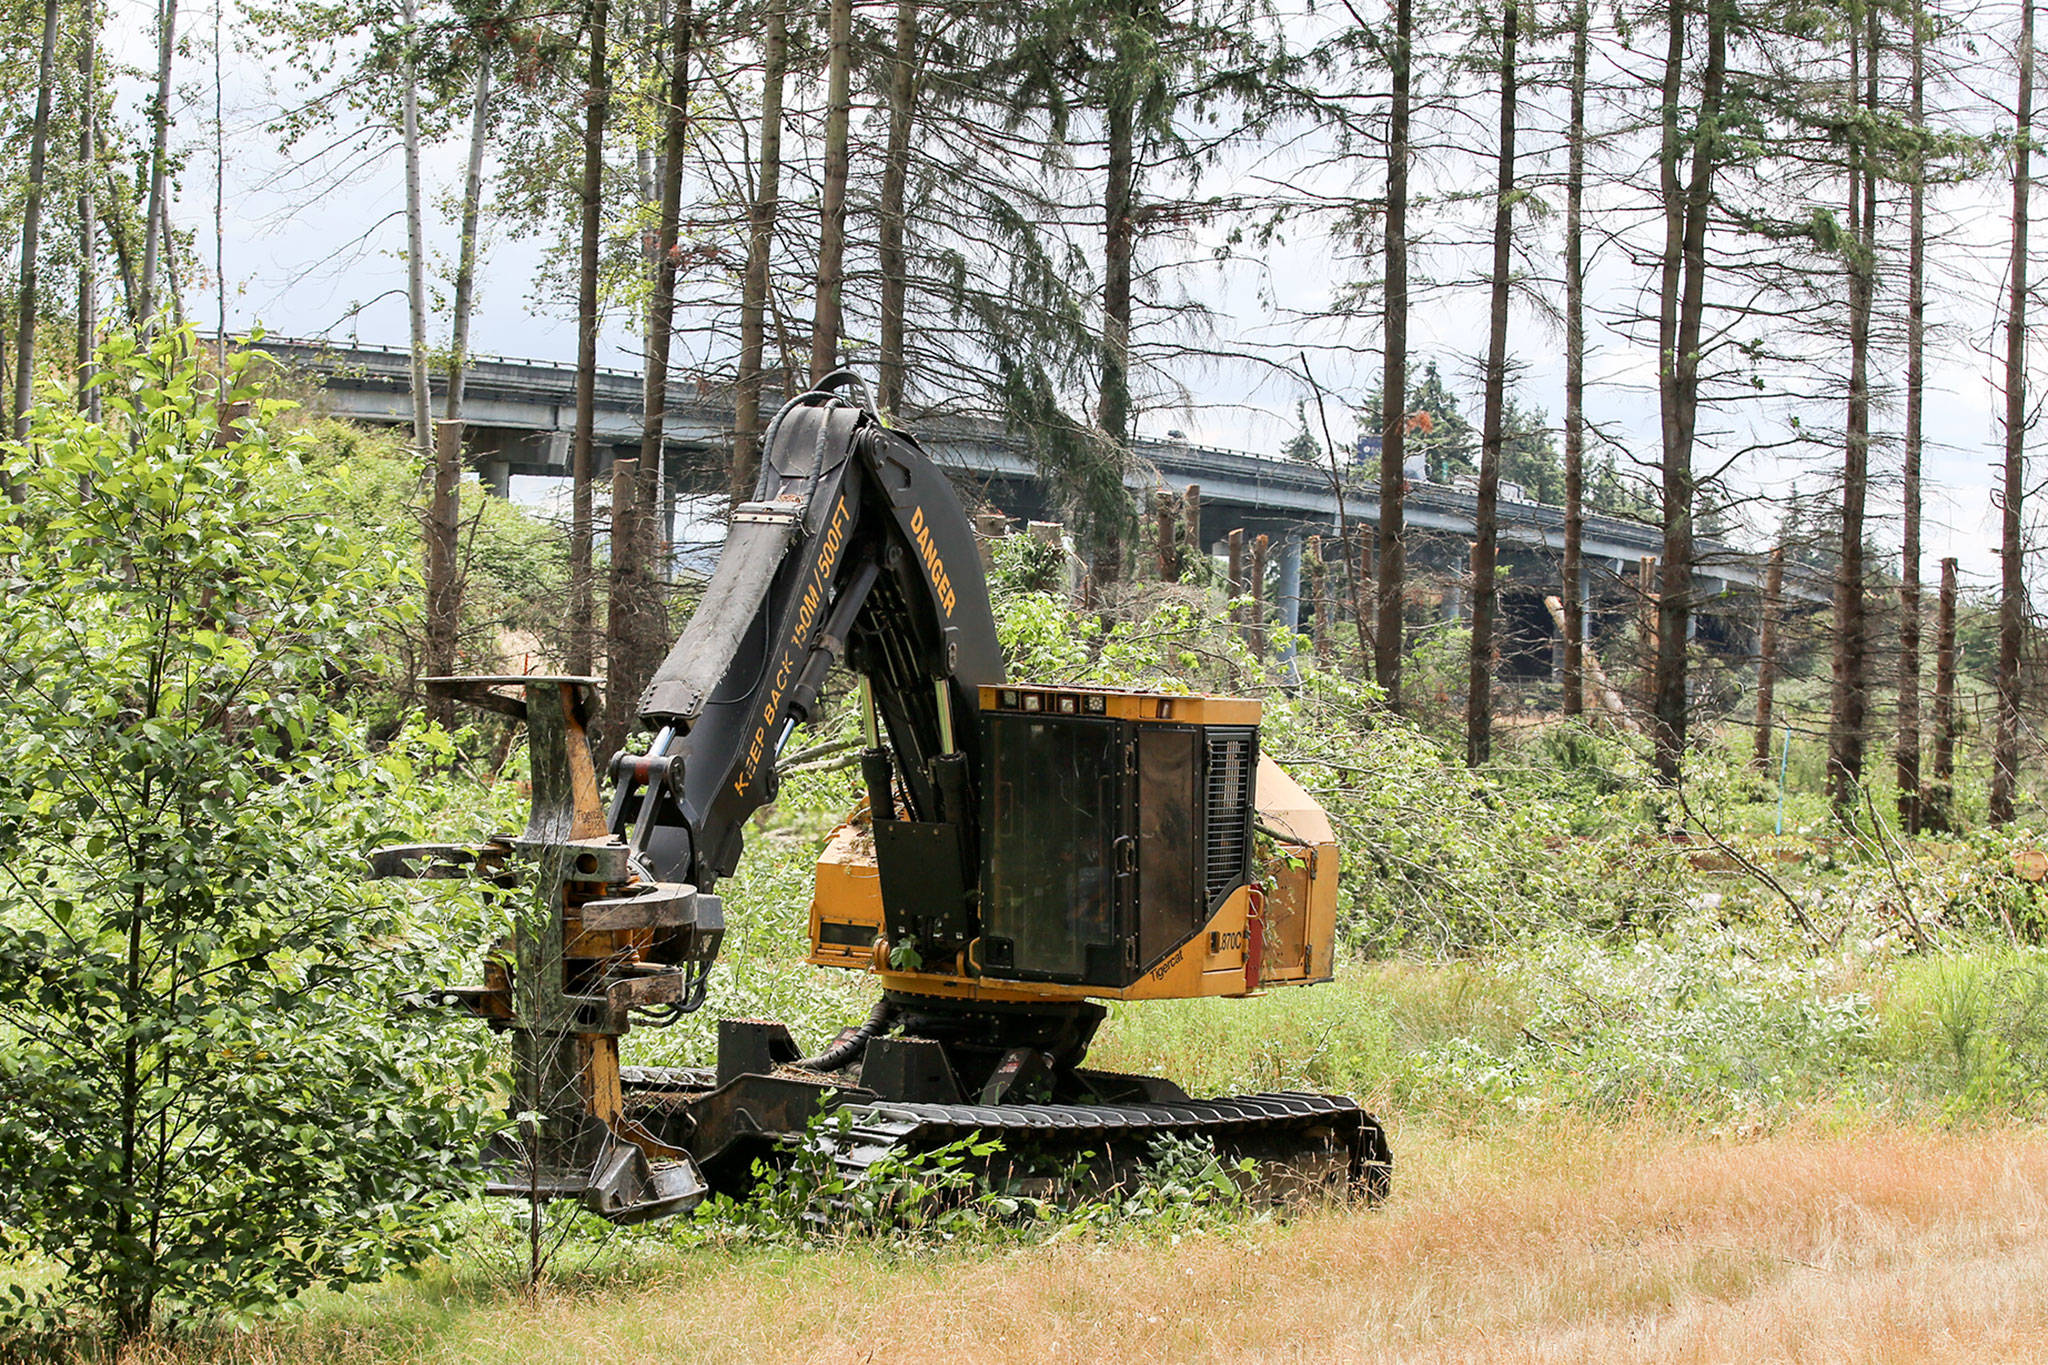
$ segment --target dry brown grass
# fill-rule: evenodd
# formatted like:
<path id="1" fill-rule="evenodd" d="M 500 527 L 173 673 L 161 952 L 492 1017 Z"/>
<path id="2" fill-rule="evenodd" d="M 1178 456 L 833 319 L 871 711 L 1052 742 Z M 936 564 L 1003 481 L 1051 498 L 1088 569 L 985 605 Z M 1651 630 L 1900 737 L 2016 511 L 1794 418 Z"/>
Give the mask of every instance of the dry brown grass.
<path id="1" fill-rule="evenodd" d="M 1407 1131 L 1400 1193 L 1381 1211 L 1332 1211 L 1174 1241 L 1122 1238 L 913 1256 L 878 1248 L 671 1253 L 628 1283 L 525 1303 L 397 1288 L 331 1305 L 295 1325 L 269 1329 L 226 1350 L 233 1360 L 1006 1362 L 1013 1361 L 2048 1361 L 2048 1136 L 2026 1131 L 1798 1133 L 1737 1140 L 1680 1137 L 1656 1128 L 1543 1123 L 1476 1139 Z"/>

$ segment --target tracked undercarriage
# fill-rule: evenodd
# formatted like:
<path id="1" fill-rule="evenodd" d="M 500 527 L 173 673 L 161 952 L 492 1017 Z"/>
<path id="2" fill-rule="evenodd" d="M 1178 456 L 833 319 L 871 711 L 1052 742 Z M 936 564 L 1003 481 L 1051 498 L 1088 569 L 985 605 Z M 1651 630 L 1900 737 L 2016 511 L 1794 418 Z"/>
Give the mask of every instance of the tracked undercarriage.
<path id="1" fill-rule="evenodd" d="M 1067 1187 L 1105 1191 L 1134 1181 L 1163 1136 L 1200 1141 L 1228 1165 L 1250 1158 L 1268 1196 L 1379 1197 L 1387 1193 L 1392 1161 L 1380 1126 L 1350 1098 L 1294 1091 L 1193 1101 L 1165 1079 L 1074 1068 L 1059 1077 L 1035 1069 L 1045 1054 L 1021 1048 L 1010 1053 L 979 1091 L 963 1098 L 941 1044 L 912 1036 L 847 1041 L 861 1050 L 842 1068 L 827 1071 L 795 1058 L 782 1025 L 756 1020 L 722 1020 L 719 1069 L 622 1068 L 623 1114 L 662 1141 L 691 1152 L 709 1189 L 741 1198 L 754 1184 L 756 1164 L 782 1162 L 799 1139 L 825 1142 L 842 1170 L 857 1178 L 887 1156 L 923 1153 L 967 1140 L 996 1140 L 997 1150 L 980 1168 L 998 1184 L 1058 1172 Z M 844 1119 L 806 1129 L 820 1112 Z"/>

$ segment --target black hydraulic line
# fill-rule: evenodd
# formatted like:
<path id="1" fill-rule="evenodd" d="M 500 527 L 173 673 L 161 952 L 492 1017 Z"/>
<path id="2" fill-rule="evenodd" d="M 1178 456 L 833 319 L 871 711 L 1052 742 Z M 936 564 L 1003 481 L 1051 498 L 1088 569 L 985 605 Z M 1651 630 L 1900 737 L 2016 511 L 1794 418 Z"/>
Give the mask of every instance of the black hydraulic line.
<path id="1" fill-rule="evenodd" d="M 864 1051 L 869 1042 L 892 1025 L 898 1012 L 897 1004 L 886 997 L 877 1003 L 867 1020 L 854 1031 L 814 1057 L 800 1060 L 790 1065 L 800 1069 L 823 1072 L 831 1072 L 849 1064 Z"/>
<path id="2" fill-rule="evenodd" d="M 896 810 L 893 795 L 893 767 L 890 751 L 885 745 L 861 750 L 861 766 L 872 818 L 878 820 L 895 820 Z"/>

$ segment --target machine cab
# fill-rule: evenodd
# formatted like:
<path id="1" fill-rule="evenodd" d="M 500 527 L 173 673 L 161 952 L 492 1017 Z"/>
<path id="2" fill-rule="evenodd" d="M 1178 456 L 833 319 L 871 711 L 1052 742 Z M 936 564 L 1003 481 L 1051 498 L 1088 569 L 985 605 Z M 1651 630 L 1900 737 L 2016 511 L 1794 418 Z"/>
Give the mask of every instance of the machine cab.
<path id="1" fill-rule="evenodd" d="M 1251 874 L 1253 795 L 1260 707 L 1258 701 L 1116 691 L 990 686 L 979 689 L 983 767 L 980 966 L 989 976 L 1120 989 L 1130 986 L 1196 935 Z"/>

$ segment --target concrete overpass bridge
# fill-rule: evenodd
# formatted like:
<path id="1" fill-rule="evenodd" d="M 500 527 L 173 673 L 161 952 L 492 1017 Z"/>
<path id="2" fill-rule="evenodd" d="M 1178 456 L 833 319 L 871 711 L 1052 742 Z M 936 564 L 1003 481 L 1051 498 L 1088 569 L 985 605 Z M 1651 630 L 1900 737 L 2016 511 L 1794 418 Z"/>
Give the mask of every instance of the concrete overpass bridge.
<path id="1" fill-rule="evenodd" d="M 1135 492 L 1200 485 L 1202 540 L 1217 547 L 1231 528 L 1282 542 L 1332 530 L 1338 501 L 1326 471 L 1280 458 L 1165 440 L 1138 438 L 1126 484 Z M 508 495 L 513 478 L 567 479 L 575 411 L 573 366 L 481 355 L 472 359 L 464 388 L 469 459 L 487 484 Z M 256 345 L 290 370 L 320 384 L 318 408 L 358 422 L 400 426 L 411 423 L 409 353 L 401 348 L 268 336 Z M 1051 519 L 1058 515 L 1022 441 L 993 421 L 935 415 L 912 425 L 964 494 L 1020 519 Z M 1500 560 L 1509 573 L 1502 600 L 1503 625 L 1526 671 L 1535 671 L 1556 637 L 1541 596 L 1557 591 L 1564 532 L 1562 508 L 1505 500 L 1499 506 Z M 733 409 L 726 382 L 679 374 L 671 385 L 664 454 L 670 543 L 686 537 L 692 496 L 723 492 Z M 1639 563 L 1662 552 L 1658 528 L 1618 518 L 1589 515 L 1585 523 L 1583 589 L 1595 637 L 1630 615 L 1639 600 Z M 1759 557 L 1718 542 L 1701 542 L 1696 627 L 1708 641 L 1735 652 L 1748 650 L 1764 568 Z M 1411 566 L 1453 582 L 1463 568 L 1475 524 L 1476 495 L 1444 484 L 1414 483 L 1404 500 Z M 596 386 L 595 465 L 603 478 L 615 457 L 638 457 L 641 442 L 642 378 L 638 371 L 599 369 Z M 1376 480 L 1346 480 L 1343 507 L 1352 524 L 1377 524 L 1380 511 Z M 1785 587 L 1794 600 L 1826 601 L 1827 584 L 1792 577 Z M 1443 610 L 1458 610 L 1457 589 L 1443 593 Z"/>

